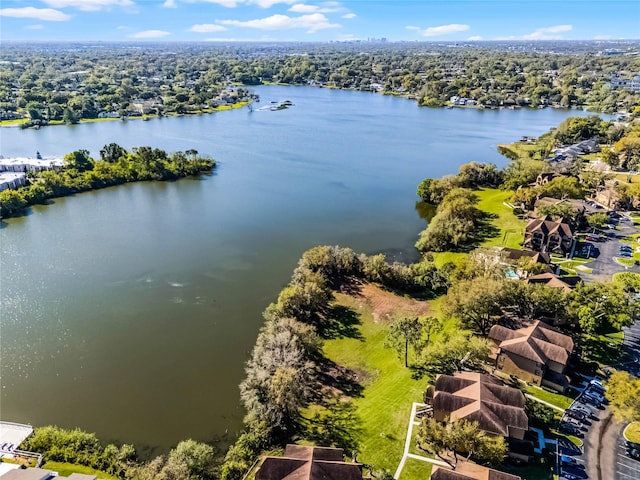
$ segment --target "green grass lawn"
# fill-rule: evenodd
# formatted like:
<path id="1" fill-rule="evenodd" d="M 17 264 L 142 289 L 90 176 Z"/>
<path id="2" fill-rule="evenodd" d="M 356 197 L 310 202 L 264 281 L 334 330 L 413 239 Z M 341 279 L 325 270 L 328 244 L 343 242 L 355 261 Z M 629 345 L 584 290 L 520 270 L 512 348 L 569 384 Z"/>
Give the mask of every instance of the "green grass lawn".
<path id="1" fill-rule="evenodd" d="M 513 213 L 512 209 L 503 203 L 508 201 L 513 192 L 496 189 L 481 189 L 473 192 L 480 198 L 478 208 L 482 211 L 490 214 L 495 217 L 490 221 L 495 227 L 499 229 L 499 234 L 491 238 L 485 239 L 480 246 L 485 247 L 507 247 L 520 249 L 524 236 L 524 230 L 526 226 L 526 222 L 517 218 Z M 449 262 L 457 262 L 464 258 L 467 253 L 441 252 L 439 253 L 434 253 L 434 261 L 437 267 Z"/>
<path id="2" fill-rule="evenodd" d="M 427 462 L 422 461 L 410 458 L 408 458 L 405 463 L 404 467 L 400 476 L 398 480 L 403 480 L 418 479 L 425 480 L 430 478 L 432 468 L 432 464 Z M 391 473 L 395 473 L 393 470 Z"/>
<path id="3" fill-rule="evenodd" d="M 626 439 L 632 442 L 640 443 L 640 422 L 633 422 L 625 429 L 624 434 Z"/>
<path id="4" fill-rule="evenodd" d="M 568 408 L 571 404 L 573 400 L 571 397 L 564 395 L 543 387 L 531 386 L 528 385 L 526 388 L 526 392 L 542 400 L 558 407 L 564 409 Z"/>
<path id="5" fill-rule="evenodd" d="M 381 321 L 375 322 L 370 307 L 360 307 L 353 297 L 338 294 L 337 299 L 340 304 L 356 310 L 360 315 L 360 332 L 363 339 L 345 338 L 326 341 L 324 350 L 327 357 L 336 362 L 359 372 L 365 387 L 362 397 L 354 399 L 361 422 L 362 430 L 358 460 L 373 465 L 376 470 L 385 469 L 395 472 L 402 456 L 409 418 L 413 402 L 422 402 L 427 383 L 425 380 L 416 380 L 411 378 L 411 371 L 403 365 L 394 351 L 383 347 L 386 334 L 386 324 Z M 405 480 L 428 478 L 421 475 L 413 476 L 412 470 L 423 470 L 412 466 L 401 478 Z"/>
<path id="6" fill-rule="evenodd" d="M 48 470 L 55 471 L 61 476 L 67 477 L 73 473 L 85 474 L 90 475 L 94 475 L 101 479 L 110 480 L 118 480 L 118 477 L 113 476 L 106 473 L 86 466 L 63 462 L 59 462 L 47 461 L 42 468 Z"/>
<path id="7" fill-rule="evenodd" d="M 480 199 L 478 208 L 483 211 L 496 216 L 491 223 L 500 230 L 500 234 L 495 237 L 487 239 L 481 244 L 485 247 L 500 246 L 514 248 L 519 248 L 523 239 L 526 223 L 515 216 L 511 208 L 508 207 L 503 203 L 511 197 L 512 193 L 509 191 L 494 189 L 483 189 L 475 192 Z"/>
<path id="8" fill-rule="evenodd" d="M 616 173 L 618 174 L 614 174 L 614 178 L 622 182 L 629 183 L 640 183 L 640 174 Z"/>

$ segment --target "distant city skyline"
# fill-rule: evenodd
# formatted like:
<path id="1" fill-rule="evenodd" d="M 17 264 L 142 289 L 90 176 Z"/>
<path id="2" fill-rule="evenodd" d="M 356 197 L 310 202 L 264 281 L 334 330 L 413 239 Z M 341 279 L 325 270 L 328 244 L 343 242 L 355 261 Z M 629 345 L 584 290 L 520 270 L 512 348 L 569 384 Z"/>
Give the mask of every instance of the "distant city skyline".
<path id="1" fill-rule="evenodd" d="M 611 40 L 640 38 L 640 0 L 549 0 L 535 1 L 451 0 L 447 1 L 413 0 L 394 1 L 388 0 L 307 1 L 291 0 L 3 0 L 0 9 L 0 40 L 33 41 L 233 41 L 343 41 L 385 38 L 389 41 L 569 40 Z"/>

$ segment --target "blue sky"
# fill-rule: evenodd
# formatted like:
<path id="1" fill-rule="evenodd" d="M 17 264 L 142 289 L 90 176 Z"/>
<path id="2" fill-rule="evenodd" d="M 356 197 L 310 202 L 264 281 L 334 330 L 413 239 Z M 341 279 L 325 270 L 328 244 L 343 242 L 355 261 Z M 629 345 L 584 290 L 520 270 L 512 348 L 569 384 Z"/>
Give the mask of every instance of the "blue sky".
<path id="1" fill-rule="evenodd" d="M 330 1 L 278 0 L 2 0 L 0 4 L 0 40 L 185 41 L 318 41 L 378 38 L 384 37 L 391 41 L 455 41 L 469 40 L 640 39 L 640 0 L 547 0 L 539 1 L 517 0 L 504 1 L 484 0 L 362 0 Z"/>

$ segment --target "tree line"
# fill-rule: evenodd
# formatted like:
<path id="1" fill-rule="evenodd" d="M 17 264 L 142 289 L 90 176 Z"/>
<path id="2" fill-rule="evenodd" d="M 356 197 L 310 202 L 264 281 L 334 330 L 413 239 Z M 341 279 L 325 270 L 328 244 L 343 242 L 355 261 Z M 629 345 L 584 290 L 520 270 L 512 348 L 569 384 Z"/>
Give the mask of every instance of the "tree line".
<path id="1" fill-rule="evenodd" d="M 253 85 L 272 82 L 295 85 L 325 85 L 339 88 L 407 94 L 416 99 L 420 106 L 442 106 L 453 95 L 470 98 L 486 106 L 537 106 L 551 104 L 565 106 L 588 106 L 598 111 L 611 112 L 621 109 L 629 112 L 640 103 L 638 93 L 609 87 L 607 83 L 612 73 L 640 71 L 640 64 L 635 56 L 598 56 L 597 50 L 563 46 L 561 52 L 510 51 L 499 44 L 453 48 L 435 44 L 361 46 L 339 45 L 249 45 L 245 47 L 178 45 L 139 48 L 107 45 L 69 49 L 52 46 L 35 47 L 16 44 L 3 49 L 0 70 L 0 111 L 8 118 L 17 113 L 26 113 L 36 125 L 52 120 L 62 120 L 72 123 L 82 118 L 96 118 L 102 111 L 124 115 L 139 102 L 149 101 L 153 113 L 183 113 L 213 105 L 228 84 Z M 248 97 L 247 89 L 239 93 L 238 98 Z"/>
<path id="2" fill-rule="evenodd" d="M 100 149 L 100 159 L 93 159 L 88 150 L 77 150 L 64 155 L 64 167 L 36 172 L 29 172 L 27 176 L 28 184 L 17 189 L 7 189 L 0 192 L 0 215 L 5 218 L 20 214 L 26 207 L 37 204 L 45 204 L 49 199 L 126 183 L 141 181 L 167 181 L 211 171 L 215 166 L 215 160 L 200 155 L 196 150 L 179 151 L 169 154 L 164 150 L 147 146 L 135 147 L 129 151 L 114 142 Z"/>

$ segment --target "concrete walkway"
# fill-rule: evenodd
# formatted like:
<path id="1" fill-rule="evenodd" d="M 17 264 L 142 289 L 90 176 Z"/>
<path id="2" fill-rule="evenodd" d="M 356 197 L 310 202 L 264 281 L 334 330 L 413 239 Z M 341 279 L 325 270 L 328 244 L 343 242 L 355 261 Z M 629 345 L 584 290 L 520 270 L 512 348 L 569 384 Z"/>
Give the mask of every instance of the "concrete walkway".
<path id="1" fill-rule="evenodd" d="M 407 458 L 423 461 L 447 468 L 451 468 L 450 465 L 443 461 L 409 453 L 410 448 L 411 446 L 413 427 L 420 425 L 420 421 L 416 421 L 416 412 L 417 408 L 429 406 L 425 404 L 413 402 L 411 413 L 409 420 L 403 455 L 398 467 L 394 475 L 394 479 L 398 479 L 406 462 Z"/>

